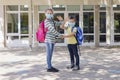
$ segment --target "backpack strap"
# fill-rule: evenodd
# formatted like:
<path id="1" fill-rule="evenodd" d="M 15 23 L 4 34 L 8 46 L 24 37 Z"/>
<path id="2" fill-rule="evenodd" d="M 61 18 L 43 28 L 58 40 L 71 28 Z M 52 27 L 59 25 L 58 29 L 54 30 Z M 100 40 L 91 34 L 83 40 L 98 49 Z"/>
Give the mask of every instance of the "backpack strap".
<path id="1" fill-rule="evenodd" d="M 78 29 L 75 27 L 73 27 L 71 28 L 71 32 L 73 32 L 74 28 L 76 28 L 76 30 Z M 75 32 L 77 33 L 77 31 Z M 74 36 L 75 36 L 75 35 L 74 34 Z"/>

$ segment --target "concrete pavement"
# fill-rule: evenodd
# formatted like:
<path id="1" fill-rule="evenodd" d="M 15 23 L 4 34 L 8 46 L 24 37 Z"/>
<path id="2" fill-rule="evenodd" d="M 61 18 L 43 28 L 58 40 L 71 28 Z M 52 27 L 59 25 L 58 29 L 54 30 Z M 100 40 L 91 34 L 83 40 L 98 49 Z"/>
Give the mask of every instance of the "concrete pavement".
<path id="1" fill-rule="evenodd" d="M 80 56 L 80 65 L 81 69 L 78 71 L 74 71 L 66 69 L 66 66 L 69 65 L 70 61 L 69 60 L 69 55 L 66 47 L 55 47 L 53 58 L 53 65 L 61 71 L 57 73 L 50 73 L 46 72 L 46 56 L 45 49 L 44 47 L 41 47 L 37 48 L 33 48 L 31 52 L 28 48 L 20 49 L 0 49 L 0 80 L 120 80 L 120 49 L 118 48 L 111 48 L 101 47 L 97 48 L 83 47 L 81 49 L 82 56 Z"/>

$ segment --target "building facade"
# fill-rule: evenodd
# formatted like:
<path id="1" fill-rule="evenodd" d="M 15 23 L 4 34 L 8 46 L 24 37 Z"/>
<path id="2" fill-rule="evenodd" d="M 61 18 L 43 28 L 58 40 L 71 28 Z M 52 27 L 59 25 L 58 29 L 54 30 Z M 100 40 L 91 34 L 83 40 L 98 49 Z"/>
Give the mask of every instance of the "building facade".
<path id="1" fill-rule="evenodd" d="M 60 15 L 64 18 L 70 15 L 74 15 L 76 16 L 77 24 L 82 28 L 84 36 L 83 46 L 97 46 L 116 45 L 120 45 L 120 0 L 21 0 L 23 1 L 17 0 L 0 0 L 0 46 L 5 47 L 11 47 L 36 46 L 40 45 L 41 46 L 45 44 L 39 43 L 36 40 L 36 39 L 35 35 L 40 22 L 45 18 L 44 14 L 44 10 L 47 8 L 53 8 L 55 15 L 54 14 L 54 19 L 57 20 L 56 16 L 59 15 Z M 57 43 L 58 46 L 64 46 L 66 42 L 65 40 L 59 39 Z M 61 33 L 64 33 L 64 30 L 61 30 L 59 26 L 57 26 L 56 30 Z"/>

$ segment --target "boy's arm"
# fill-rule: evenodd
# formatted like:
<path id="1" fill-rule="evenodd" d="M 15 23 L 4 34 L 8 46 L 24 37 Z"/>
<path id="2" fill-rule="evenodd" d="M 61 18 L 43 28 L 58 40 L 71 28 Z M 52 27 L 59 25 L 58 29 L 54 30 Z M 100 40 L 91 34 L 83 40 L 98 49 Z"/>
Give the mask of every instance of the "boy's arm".
<path id="1" fill-rule="evenodd" d="M 64 27 L 65 23 L 64 21 L 62 25 L 60 25 L 61 30 L 62 29 L 65 29 L 65 25 Z"/>
<path id="2" fill-rule="evenodd" d="M 67 29 L 68 27 L 68 22 L 64 21 L 62 25 L 59 27 L 62 29 Z"/>
<path id="3" fill-rule="evenodd" d="M 78 29 L 74 28 L 73 32 L 70 34 L 63 35 L 64 39 L 66 36 L 66 38 L 71 37 L 76 35 L 77 30 Z"/>
<path id="4" fill-rule="evenodd" d="M 72 34 L 63 35 L 63 37 L 67 37 L 66 38 L 74 36 L 76 33 L 74 32 L 70 33 Z"/>

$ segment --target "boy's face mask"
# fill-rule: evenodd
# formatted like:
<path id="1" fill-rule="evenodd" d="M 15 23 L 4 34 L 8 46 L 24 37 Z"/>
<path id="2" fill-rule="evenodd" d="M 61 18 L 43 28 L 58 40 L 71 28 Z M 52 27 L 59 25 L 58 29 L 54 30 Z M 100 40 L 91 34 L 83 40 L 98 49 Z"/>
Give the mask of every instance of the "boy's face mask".
<path id="1" fill-rule="evenodd" d="M 45 15 L 47 19 L 53 19 L 53 14 L 50 14 L 46 13 Z"/>
<path id="2" fill-rule="evenodd" d="M 70 27 L 74 27 L 75 26 L 75 22 L 70 22 L 68 23 Z"/>

